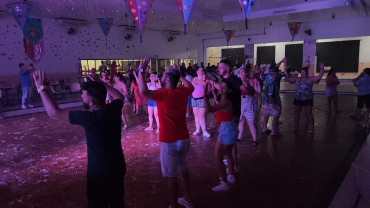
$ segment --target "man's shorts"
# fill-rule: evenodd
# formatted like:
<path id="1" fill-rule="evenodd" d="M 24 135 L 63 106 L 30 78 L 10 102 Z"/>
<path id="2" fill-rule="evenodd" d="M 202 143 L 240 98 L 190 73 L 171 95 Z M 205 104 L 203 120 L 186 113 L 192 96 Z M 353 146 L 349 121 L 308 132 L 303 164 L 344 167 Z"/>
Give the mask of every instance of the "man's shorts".
<path id="1" fill-rule="evenodd" d="M 264 104 L 263 107 L 264 114 L 267 114 L 273 117 L 276 117 L 281 115 L 281 106 L 272 104 Z"/>
<path id="2" fill-rule="evenodd" d="M 160 152 L 161 167 L 162 173 L 164 177 L 177 177 L 177 174 L 180 173 L 187 171 L 186 158 L 190 148 L 190 139 L 183 139 L 185 140 L 180 140 L 173 142 L 162 142 L 161 145 L 161 154 Z"/>
<path id="3" fill-rule="evenodd" d="M 368 95 L 364 95 L 358 96 L 357 107 L 358 108 L 362 108 L 365 103 L 366 107 L 366 108 L 370 108 L 370 94 L 366 94 Z"/>

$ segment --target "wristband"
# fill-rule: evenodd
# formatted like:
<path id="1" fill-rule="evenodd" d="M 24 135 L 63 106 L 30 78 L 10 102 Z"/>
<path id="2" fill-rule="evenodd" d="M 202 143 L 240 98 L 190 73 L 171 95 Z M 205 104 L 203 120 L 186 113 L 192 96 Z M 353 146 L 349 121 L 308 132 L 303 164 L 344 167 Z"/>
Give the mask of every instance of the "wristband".
<path id="1" fill-rule="evenodd" d="M 43 85 L 41 85 L 41 86 L 37 88 L 38 93 L 40 93 L 42 91 L 46 90 L 46 87 Z"/>

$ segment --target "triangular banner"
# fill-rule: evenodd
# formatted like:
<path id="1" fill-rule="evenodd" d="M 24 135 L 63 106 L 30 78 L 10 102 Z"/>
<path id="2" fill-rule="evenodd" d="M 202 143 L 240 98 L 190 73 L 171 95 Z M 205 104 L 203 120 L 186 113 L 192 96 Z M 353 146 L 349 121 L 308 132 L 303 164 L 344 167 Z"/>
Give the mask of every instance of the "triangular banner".
<path id="1" fill-rule="evenodd" d="M 27 20 L 30 9 L 30 5 L 25 3 L 13 3 L 7 5 L 9 9 L 12 9 L 12 12 L 13 16 L 17 22 L 22 30 Z"/>
<path id="2" fill-rule="evenodd" d="M 248 29 L 248 22 L 247 17 L 248 17 L 252 7 L 254 4 L 255 0 L 239 0 L 240 5 L 242 8 L 244 14 L 245 20 L 245 28 Z"/>
<path id="3" fill-rule="evenodd" d="M 231 38 L 235 33 L 237 31 L 233 30 L 223 30 L 224 33 L 227 41 L 227 46 Z"/>
<path id="4" fill-rule="evenodd" d="M 142 31 L 147 21 L 147 19 L 150 13 L 153 1 L 154 0 L 125 0 L 133 19 L 137 28 L 140 32 L 140 42 L 142 42 Z"/>
<path id="5" fill-rule="evenodd" d="M 99 24 L 102 30 L 106 37 L 107 36 L 108 36 L 110 30 L 113 23 L 113 18 L 97 18 L 99 22 Z"/>
<path id="6" fill-rule="evenodd" d="M 178 8 L 179 9 L 183 19 L 184 23 L 184 34 L 186 34 L 186 25 L 191 14 L 193 9 L 193 7 L 195 0 L 176 0 Z"/>
<path id="7" fill-rule="evenodd" d="M 35 18 L 27 18 L 27 20 L 23 28 L 23 37 L 28 40 L 31 44 L 35 45 L 42 39 L 43 35 L 43 33 L 41 19 Z"/>
<path id="8" fill-rule="evenodd" d="M 289 22 L 288 24 L 290 32 L 292 36 L 292 40 L 293 40 L 295 36 L 298 32 L 300 28 L 301 22 Z"/>

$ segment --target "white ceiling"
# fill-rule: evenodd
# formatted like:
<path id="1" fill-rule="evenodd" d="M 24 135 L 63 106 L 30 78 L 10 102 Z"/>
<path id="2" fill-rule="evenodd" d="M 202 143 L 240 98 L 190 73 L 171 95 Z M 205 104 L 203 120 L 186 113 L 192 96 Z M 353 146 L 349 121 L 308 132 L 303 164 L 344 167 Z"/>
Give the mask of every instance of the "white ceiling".
<path id="1" fill-rule="evenodd" d="M 65 18 L 80 19 L 96 23 L 98 17 L 105 17 L 114 18 L 114 25 L 134 25 L 131 17 L 123 0 L 29 0 L 25 2 L 31 4 L 31 9 L 30 16 L 54 19 L 55 18 Z M 221 28 L 228 27 L 228 25 L 240 25 L 241 28 L 244 25 L 242 11 L 238 0 L 195 0 L 193 13 L 187 25 L 189 32 L 199 34 L 219 32 Z M 312 12 L 317 12 L 331 10 L 342 10 L 346 5 L 344 0 L 256 0 L 255 4 L 250 14 L 251 24 L 253 28 L 253 22 L 259 22 L 263 19 L 280 19 L 276 16 L 283 16 L 282 21 L 288 21 L 292 16 L 300 21 L 304 21 L 306 12 L 311 12 L 308 18 L 312 18 Z M 154 0 L 151 15 L 150 13 L 146 29 L 154 30 L 170 30 L 183 31 L 183 22 L 176 4 L 176 0 Z M 24 2 L 24 1 L 10 0 L 0 0 L 0 10 L 9 14 L 11 13 L 6 4 L 17 2 Z M 240 24 L 235 23 L 240 22 Z"/>

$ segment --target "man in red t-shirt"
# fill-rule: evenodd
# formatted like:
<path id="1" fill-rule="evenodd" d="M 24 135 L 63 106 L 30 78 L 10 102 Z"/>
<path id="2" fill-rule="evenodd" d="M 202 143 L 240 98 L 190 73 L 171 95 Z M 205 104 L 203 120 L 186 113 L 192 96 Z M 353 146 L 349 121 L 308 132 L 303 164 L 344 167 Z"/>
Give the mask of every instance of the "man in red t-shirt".
<path id="1" fill-rule="evenodd" d="M 171 208 L 177 208 L 179 203 L 180 204 L 188 208 L 193 207 L 190 197 L 190 180 L 186 162 L 186 157 L 189 151 L 190 143 L 189 134 L 186 123 L 186 111 L 188 99 L 194 89 L 191 83 L 181 76 L 179 68 L 176 64 L 166 69 L 161 80 L 163 88 L 155 91 L 150 91 L 145 83 L 145 71 L 144 71 L 150 60 L 146 58 L 140 62 L 139 69 L 141 73 L 139 73 L 139 90 L 142 95 L 157 102 L 159 122 L 159 140 L 161 143 L 161 152 L 160 154 L 162 174 L 168 179 L 168 184 L 170 195 Z M 185 191 L 184 197 L 178 198 L 178 189 L 177 174 L 181 172 Z M 184 86 L 183 87 L 176 88 L 180 79 Z"/>

